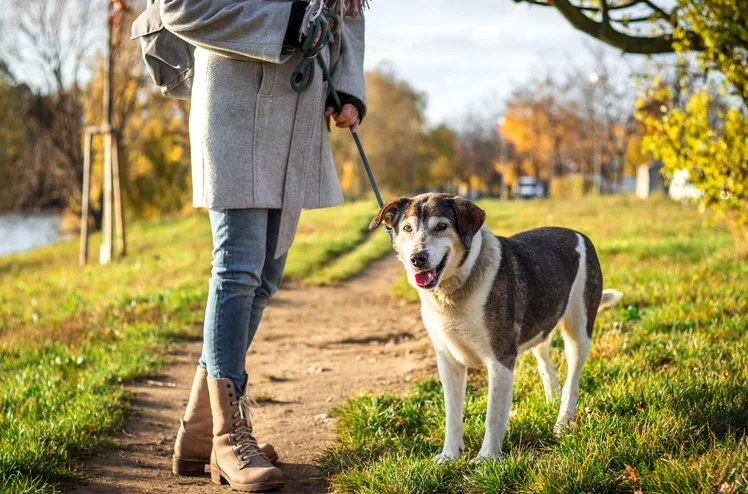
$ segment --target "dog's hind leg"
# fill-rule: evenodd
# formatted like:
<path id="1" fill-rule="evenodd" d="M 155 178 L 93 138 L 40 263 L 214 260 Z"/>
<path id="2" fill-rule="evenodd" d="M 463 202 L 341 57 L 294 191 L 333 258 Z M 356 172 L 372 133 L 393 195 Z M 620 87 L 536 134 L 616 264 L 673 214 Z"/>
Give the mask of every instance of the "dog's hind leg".
<path id="1" fill-rule="evenodd" d="M 437 350 L 437 365 L 443 388 L 445 405 L 446 421 L 445 441 L 442 452 L 435 457 L 436 461 L 440 463 L 446 460 L 459 458 L 464 448 L 463 434 L 464 436 L 463 412 L 466 390 L 467 368 L 447 353 Z"/>
<path id="2" fill-rule="evenodd" d="M 588 356 L 591 344 L 591 340 L 586 331 L 586 314 L 576 314 L 564 316 L 563 331 L 568 368 L 566 380 L 563 387 L 560 411 L 554 430 L 557 435 L 562 433 L 564 428 L 573 421 L 579 394 L 579 383 L 583 367 Z"/>
<path id="3" fill-rule="evenodd" d="M 588 247 L 580 234 L 577 251 L 580 255 L 578 272 L 572 286 L 568 304 L 562 320 L 562 333 L 564 338 L 568 369 L 566 380 L 562 392 L 561 407 L 557 421 L 554 427 L 554 432 L 558 435 L 573 421 L 579 394 L 579 383 L 583 367 L 589 354 L 591 343 L 592 327 L 599 303 L 599 289 L 597 299 L 592 303 L 588 303 L 591 285 L 601 284 L 598 264 L 597 270 L 591 268 L 592 278 L 587 280 L 588 266 Z M 594 264 L 598 262 L 593 248 L 590 261 Z"/>
<path id="4" fill-rule="evenodd" d="M 498 361 L 487 363 L 489 381 L 488 404 L 485 423 L 485 434 L 483 444 L 476 460 L 484 458 L 499 458 L 503 441 L 507 428 L 512 399 L 513 369 L 508 368 Z"/>
<path id="5" fill-rule="evenodd" d="M 546 339 L 532 349 L 538 363 L 538 367 L 544 387 L 546 396 L 546 402 L 550 403 L 558 397 L 559 389 L 559 385 L 555 371 L 554 365 L 550 358 L 549 351 L 552 334 Z"/>

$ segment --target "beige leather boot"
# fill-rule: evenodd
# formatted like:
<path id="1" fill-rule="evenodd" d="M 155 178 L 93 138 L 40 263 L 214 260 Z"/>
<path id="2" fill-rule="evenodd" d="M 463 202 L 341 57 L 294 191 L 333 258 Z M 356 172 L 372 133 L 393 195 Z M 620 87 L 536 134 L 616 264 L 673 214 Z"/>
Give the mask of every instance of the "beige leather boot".
<path id="1" fill-rule="evenodd" d="M 188 403 L 178 432 L 174 450 L 172 470 L 174 474 L 185 476 L 205 475 L 205 466 L 209 464 L 213 443 L 213 420 L 208 385 L 207 371 L 198 365 Z M 260 446 L 262 451 L 271 462 L 276 462 L 278 456 L 271 444 L 264 444 Z"/>
<path id="2" fill-rule="evenodd" d="M 233 383 L 228 379 L 207 379 L 213 417 L 213 449 L 210 466 L 212 480 L 216 483 L 228 483 L 233 489 L 248 492 L 261 492 L 282 487 L 284 484 L 282 471 L 275 467 L 260 449 L 252 433 L 252 426 L 250 418 L 250 407 L 256 404 L 246 395 L 237 400 Z"/>
<path id="3" fill-rule="evenodd" d="M 188 404 L 178 432 L 174 450 L 172 473 L 179 475 L 201 475 L 205 473 L 205 465 L 209 463 L 212 446 L 212 429 L 213 421 L 210 404 L 210 400 L 207 383 L 207 371 L 198 366 L 194 379 Z"/>

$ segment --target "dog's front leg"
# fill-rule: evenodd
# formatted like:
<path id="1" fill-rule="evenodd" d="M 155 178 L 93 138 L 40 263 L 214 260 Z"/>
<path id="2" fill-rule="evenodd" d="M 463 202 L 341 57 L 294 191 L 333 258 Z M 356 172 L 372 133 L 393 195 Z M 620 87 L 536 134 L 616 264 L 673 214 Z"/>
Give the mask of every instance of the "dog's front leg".
<path id="1" fill-rule="evenodd" d="M 438 463 L 451 459 L 459 458 L 464 449 L 463 434 L 464 436 L 463 412 L 466 389 L 467 368 L 447 353 L 437 350 L 437 365 L 443 388 L 446 414 L 446 423 L 445 440 L 442 452 L 435 458 Z"/>
<path id="2" fill-rule="evenodd" d="M 485 432 L 483 444 L 476 460 L 487 458 L 499 458 L 503 441 L 507 426 L 512 399 L 513 375 L 513 370 L 496 361 L 487 364 L 489 381 L 488 404 L 485 425 Z"/>

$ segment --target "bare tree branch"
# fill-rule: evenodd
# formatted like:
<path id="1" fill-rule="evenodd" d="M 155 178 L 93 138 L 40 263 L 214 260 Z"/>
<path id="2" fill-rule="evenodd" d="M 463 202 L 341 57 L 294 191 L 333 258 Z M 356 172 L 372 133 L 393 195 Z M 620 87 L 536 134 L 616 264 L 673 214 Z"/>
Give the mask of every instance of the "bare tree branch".
<path id="1" fill-rule="evenodd" d="M 104 15 L 101 0 L 81 2 L 68 0 L 12 0 L 8 29 L 8 53 L 11 64 L 29 73 L 25 80 L 38 78 L 45 92 L 58 92 L 67 87 L 78 87 L 80 83 L 81 70 L 98 43 L 94 41 L 101 34 L 100 30 L 91 27 L 98 24 L 93 17 L 94 12 Z"/>
<path id="2" fill-rule="evenodd" d="M 647 0 L 634 0 L 634 1 L 627 3 L 616 5 L 610 5 L 606 8 L 610 11 L 624 10 L 641 4 L 647 4 Z M 527 3 L 529 4 L 547 7 L 554 7 L 556 3 L 552 0 L 545 2 L 538 0 L 513 0 L 517 3 Z M 582 11 L 591 12 L 599 12 L 602 10 L 598 7 L 582 5 L 575 5 L 575 7 Z"/>
<path id="3" fill-rule="evenodd" d="M 601 2 L 602 22 L 607 25 L 611 24 L 610 23 L 610 19 L 607 0 L 601 0 Z"/>
<path id="4" fill-rule="evenodd" d="M 650 15 L 638 17 L 634 17 L 612 18 L 611 17 L 610 22 L 622 24 L 625 26 L 631 24 L 642 22 L 650 22 L 656 19 L 654 14 L 650 14 Z"/>
<path id="5" fill-rule="evenodd" d="M 656 13 L 665 18 L 669 18 L 671 14 L 667 12 L 649 0 L 642 0 L 642 2 L 650 8 Z"/>
<path id="6" fill-rule="evenodd" d="M 38 89 L 24 92 L 22 106 L 25 126 L 32 141 L 30 152 L 21 171 L 22 192 L 16 199 L 16 204 L 64 204 L 75 207 L 80 197 L 80 185 L 82 173 L 80 141 L 80 132 L 84 117 L 80 89 L 84 66 L 88 63 L 93 50 L 97 47 L 96 37 L 102 33 L 93 14 L 101 14 L 101 25 L 106 18 L 102 0 L 79 1 L 75 0 L 9 0 L 10 7 L 4 11 L 4 32 L 2 44 L 5 48 L 10 67 L 16 76 Z"/>
<path id="7" fill-rule="evenodd" d="M 515 2 L 524 2 L 536 5 L 551 6 L 555 8 L 577 29 L 599 40 L 628 53 L 651 54 L 670 53 L 674 51 L 672 34 L 668 32 L 651 36 L 641 36 L 616 29 L 613 24 L 623 25 L 624 29 L 628 24 L 661 19 L 665 20 L 671 27 L 675 27 L 672 15 L 650 0 L 636 0 L 626 3 L 614 5 L 610 5 L 608 0 L 601 0 L 600 8 L 587 6 L 580 6 L 568 0 L 550 0 L 546 3 L 536 0 L 515 0 Z M 610 12 L 624 10 L 639 5 L 646 5 L 654 12 L 648 16 L 638 16 L 630 18 L 610 18 Z M 689 32 L 686 36 L 690 44 L 691 48 L 698 51 L 703 49 L 703 42 L 699 36 Z M 602 21 L 599 22 L 585 13 L 589 13 L 602 13 Z"/>

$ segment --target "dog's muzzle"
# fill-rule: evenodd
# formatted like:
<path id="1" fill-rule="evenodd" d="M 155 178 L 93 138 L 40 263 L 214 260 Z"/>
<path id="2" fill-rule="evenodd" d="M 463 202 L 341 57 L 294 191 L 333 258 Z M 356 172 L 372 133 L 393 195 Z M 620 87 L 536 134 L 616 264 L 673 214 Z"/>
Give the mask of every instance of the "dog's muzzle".
<path id="1" fill-rule="evenodd" d="M 446 265 L 448 253 L 447 252 L 436 267 L 427 270 L 423 270 L 415 273 L 415 282 L 420 288 L 429 289 L 433 288 L 438 284 L 439 278 L 443 270 Z M 413 258 L 416 254 L 411 255 L 411 261 L 414 266 L 418 267 L 413 260 Z M 426 263 L 425 262 L 421 264 L 421 266 Z M 425 259 L 428 259 L 427 254 Z"/>

